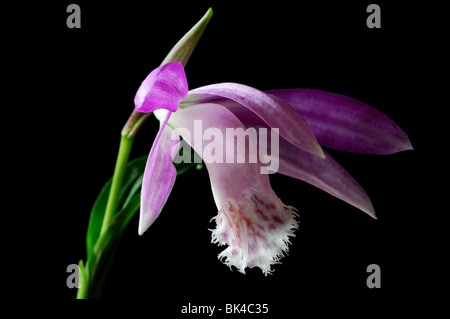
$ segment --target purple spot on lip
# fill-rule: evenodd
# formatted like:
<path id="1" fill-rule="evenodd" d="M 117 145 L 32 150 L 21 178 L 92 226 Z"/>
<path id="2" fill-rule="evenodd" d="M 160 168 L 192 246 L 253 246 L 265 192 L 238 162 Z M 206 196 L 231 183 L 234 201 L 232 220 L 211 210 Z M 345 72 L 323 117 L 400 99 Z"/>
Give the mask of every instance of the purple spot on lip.
<path id="1" fill-rule="evenodd" d="M 258 208 L 255 209 L 256 213 L 258 213 L 264 221 L 269 221 L 270 219 Z"/>
<path id="2" fill-rule="evenodd" d="M 283 224 L 283 221 L 277 216 L 272 216 L 273 221 L 274 221 L 279 224 Z"/>

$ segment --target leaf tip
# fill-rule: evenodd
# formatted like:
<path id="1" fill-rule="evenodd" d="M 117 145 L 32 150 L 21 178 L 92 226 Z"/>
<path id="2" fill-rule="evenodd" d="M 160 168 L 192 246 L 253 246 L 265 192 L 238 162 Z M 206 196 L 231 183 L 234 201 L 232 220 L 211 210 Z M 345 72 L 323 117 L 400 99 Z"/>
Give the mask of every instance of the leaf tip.
<path id="1" fill-rule="evenodd" d="M 211 6 L 207 11 L 205 15 L 205 18 L 206 16 L 209 20 L 211 18 L 213 14 L 213 10 Z"/>

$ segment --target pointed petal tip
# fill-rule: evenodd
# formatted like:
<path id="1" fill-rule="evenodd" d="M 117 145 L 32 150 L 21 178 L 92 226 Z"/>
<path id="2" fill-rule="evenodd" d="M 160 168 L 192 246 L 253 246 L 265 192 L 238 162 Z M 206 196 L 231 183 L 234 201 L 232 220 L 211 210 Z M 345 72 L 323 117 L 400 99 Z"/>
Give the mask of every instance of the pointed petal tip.
<path id="1" fill-rule="evenodd" d="M 384 152 L 387 154 L 394 154 L 400 152 L 414 150 L 414 148 L 408 136 L 405 131 L 401 130 L 400 127 L 397 127 L 399 132 L 398 135 L 397 139 L 397 143 L 393 146 L 390 152 Z"/>
<path id="2" fill-rule="evenodd" d="M 140 222 L 138 229 L 138 235 L 141 236 L 143 235 L 148 228 L 144 227 Z"/>
<path id="3" fill-rule="evenodd" d="M 313 144 L 312 144 L 309 149 L 305 150 L 309 153 L 320 158 L 325 160 L 327 157 L 322 147 L 317 142 Z"/>
<path id="4" fill-rule="evenodd" d="M 378 216 L 377 218 L 375 211 L 374 212 L 373 207 L 371 211 L 365 211 L 369 216 L 376 220 L 378 220 Z"/>
<path id="5" fill-rule="evenodd" d="M 410 150 L 414 150 L 414 148 L 412 144 L 408 138 L 405 144 L 404 149 L 406 151 Z"/>
<path id="6" fill-rule="evenodd" d="M 319 143 L 314 135 L 313 135 L 311 140 L 308 146 L 308 148 L 304 149 L 304 150 L 313 155 L 319 157 L 319 158 L 324 160 L 327 159 L 325 152 L 322 147 Z M 295 145 L 297 148 L 298 150 L 299 148 L 299 147 L 291 142 L 291 144 Z"/>
<path id="7" fill-rule="evenodd" d="M 151 214 L 145 213 L 141 210 L 140 213 L 138 229 L 138 233 L 140 237 L 141 236 L 150 228 L 156 219 L 157 218 L 148 218 L 148 216 L 152 216 Z M 141 203 L 141 207 L 143 207 L 142 205 Z"/>
<path id="8" fill-rule="evenodd" d="M 317 145 L 318 147 L 316 148 L 316 152 L 315 156 L 316 154 L 319 158 L 323 159 L 326 159 L 326 156 L 322 148 L 318 143 Z"/>
<path id="9" fill-rule="evenodd" d="M 396 145 L 389 150 L 382 152 L 384 151 L 380 151 L 378 154 L 384 155 L 393 154 L 400 153 L 398 152 L 410 151 L 414 150 L 414 148 L 405 133 L 404 136 L 401 140 L 398 141 Z"/>
<path id="10" fill-rule="evenodd" d="M 279 135 L 300 149 L 304 150 L 321 158 L 325 158 L 323 151 L 311 129 L 300 113 L 295 110 L 292 106 L 276 96 L 265 93 L 255 88 L 242 84 L 230 82 L 226 82 L 207 85 L 190 91 L 188 95 L 208 95 L 227 99 L 237 103 L 261 121 L 266 126 L 279 129 L 278 135 Z"/>
<path id="11" fill-rule="evenodd" d="M 376 220 L 378 219 L 376 215 L 375 210 L 371 201 L 367 194 L 367 193 L 364 192 L 365 196 L 365 200 L 357 205 L 353 204 L 356 207 L 371 217 Z"/>
<path id="12" fill-rule="evenodd" d="M 144 225 L 146 224 L 144 221 L 145 218 L 144 217 L 145 215 L 142 208 L 143 206 L 141 201 L 140 213 L 139 220 L 138 231 L 138 235 L 141 236 L 142 236 L 149 227 L 151 225 Z"/>
<path id="13" fill-rule="evenodd" d="M 374 219 L 377 220 L 378 218 L 376 215 L 375 210 L 373 206 L 373 205 L 368 197 L 367 195 L 367 202 L 360 206 L 355 206 L 365 213 Z"/>
<path id="14" fill-rule="evenodd" d="M 322 146 L 343 151 L 366 154 L 390 154 L 413 149 L 405 132 L 386 115 L 366 104 L 353 98 L 339 94 L 311 89 L 285 89 L 266 91 L 266 93 L 276 96 L 294 107 L 307 121 L 318 141 Z"/>

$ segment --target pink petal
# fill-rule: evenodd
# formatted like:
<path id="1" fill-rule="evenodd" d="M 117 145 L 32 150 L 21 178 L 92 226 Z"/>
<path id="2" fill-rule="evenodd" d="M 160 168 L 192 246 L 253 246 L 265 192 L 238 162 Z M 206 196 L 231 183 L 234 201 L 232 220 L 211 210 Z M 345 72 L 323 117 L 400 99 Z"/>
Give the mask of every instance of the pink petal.
<path id="1" fill-rule="evenodd" d="M 268 176 L 260 174 L 260 169 L 262 165 L 259 161 L 255 163 L 238 163 L 237 142 L 232 153 L 226 151 L 226 140 L 218 138 L 214 140 L 217 146 L 217 150 L 221 149 L 223 156 L 222 162 L 212 162 L 203 156 L 203 160 L 205 163 L 209 173 L 214 197 L 218 208 L 222 207 L 226 203 L 228 198 L 237 198 L 241 196 L 242 191 L 251 185 L 265 187 L 269 185 Z M 176 130 L 183 138 L 200 156 L 204 155 L 204 149 L 206 145 L 212 143 L 212 141 L 201 141 L 204 135 L 206 130 L 211 129 L 215 130 L 225 138 L 226 136 L 226 129 L 241 129 L 245 132 L 246 128 L 234 114 L 221 105 L 209 103 L 207 104 L 201 104 L 190 107 L 180 108 L 177 112 L 173 113 L 168 124 L 173 128 L 183 128 L 180 130 Z M 249 143 L 245 143 L 244 147 L 248 155 L 248 147 Z M 196 126 L 196 123 L 202 126 Z"/>
<path id="2" fill-rule="evenodd" d="M 198 94 L 203 95 L 207 94 L 215 96 L 227 98 L 236 102 L 247 108 L 252 112 L 259 116 L 269 127 L 278 128 L 281 136 L 296 146 L 304 150 L 323 158 L 324 154 L 313 133 L 306 122 L 298 112 L 292 107 L 280 99 L 270 95 L 251 87 L 235 83 L 221 83 L 210 85 L 195 89 L 189 92 L 189 96 Z"/>
<path id="3" fill-rule="evenodd" d="M 152 146 L 147 162 L 144 174 L 141 193 L 140 219 L 139 222 L 139 234 L 141 235 L 149 228 L 159 215 L 171 191 L 175 181 L 176 175 L 176 170 L 173 164 L 172 160 L 176 153 L 177 147 L 179 143 L 179 136 L 172 131 L 170 127 L 166 125 L 171 113 L 167 112 L 165 119 L 161 123 L 159 131 Z"/>
<path id="4" fill-rule="evenodd" d="M 173 112 L 177 110 L 180 101 L 186 97 L 188 92 L 188 85 L 183 66 L 180 62 L 172 62 L 161 66 L 152 71 L 142 83 L 137 92 L 134 101 L 136 110 L 143 113 L 148 113 L 161 108 L 166 109 Z"/>
<path id="5" fill-rule="evenodd" d="M 325 152 L 326 158 L 324 159 L 315 156 L 296 147 L 282 138 L 279 138 L 279 164 L 277 172 L 306 182 L 358 208 L 372 217 L 376 218 L 375 212 L 371 202 L 365 191 L 347 171 L 327 153 Z M 270 154 L 270 143 L 268 143 L 269 152 Z M 270 132 L 268 132 L 268 138 L 270 138 Z"/>

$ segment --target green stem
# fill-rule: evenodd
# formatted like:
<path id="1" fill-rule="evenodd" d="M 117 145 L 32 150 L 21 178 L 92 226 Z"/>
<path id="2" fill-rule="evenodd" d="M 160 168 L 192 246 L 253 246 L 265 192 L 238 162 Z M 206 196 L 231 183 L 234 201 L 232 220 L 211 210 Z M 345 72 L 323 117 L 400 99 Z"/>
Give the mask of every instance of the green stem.
<path id="1" fill-rule="evenodd" d="M 118 209 L 118 201 L 124 178 L 126 167 L 136 134 L 150 114 L 146 114 L 140 113 L 134 110 L 122 130 L 119 149 L 113 176 L 106 206 L 99 235 L 94 248 L 95 254 L 88 258 L 85 265 L 80 264 L 80 286 L 77 292 L 77 299 L 95 298 L 99 298 L 102 290 L 103 283 L 107 275 L 109 264 L 113 257 L 116 245 L 111 246 L 111 242 L 117 242 L 121 234 L 111 233 L 110 227 L 114 216 Z"/>
<path id="2" fill-rule="evenodd" d="M 122 136 L 127 136 L 131 139 L 134 139 L 138 131 L 142 125 L 145 121 L 152 113 L 141 113 L 135 110 L 133 110 L 133 111 L 125 125 L 122 130 Z"/>
<path id="3" fill-rule="evenodd" d="M 76 299 L 87 299 L 88 297 L 88 287 L 87 282 L 84 286 L 80 286 L 77 291 Z"/>
<path id="4" fill-rule="evenodd" d="M 134 138 L 122 133 L 119 150 L 114 173 L 109 196 L 101 229 L 100 236 L 102 236 L 109 226 L 111 219 L 116 211 L 118 202 L 117 201 L 119 193 L 121 188 L 124 175 L 125 171 L 125 167 L 128 161 L 129 155 L 133 144 Z"/>
<path id="5" fill-rule="evenodd" d="M 79 289 L 78 287 L 76 298 L 79 299 L 86 299 L 88 296 L 88 284 L 86 276 L 85 268 L 82 261 L 80 261 L 79 266 L 79 277 L 80 275 L 79 282 Z"/>

